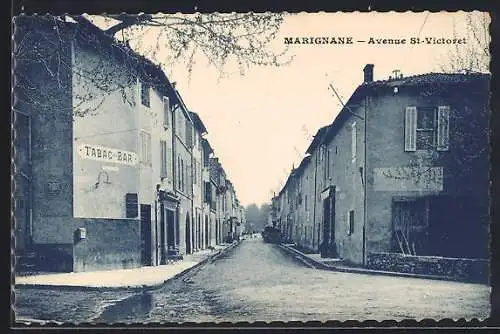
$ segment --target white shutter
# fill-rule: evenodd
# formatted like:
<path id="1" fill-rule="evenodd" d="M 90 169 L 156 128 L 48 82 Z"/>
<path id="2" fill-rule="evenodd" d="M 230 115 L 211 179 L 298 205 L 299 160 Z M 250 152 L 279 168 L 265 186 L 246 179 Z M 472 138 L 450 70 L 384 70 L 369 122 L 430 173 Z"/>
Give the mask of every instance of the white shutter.
<path id="1" fill-rule="evenodd" d="M 163 122 L 164 128 L 168 128 L 169 124 L 170 111 L 170 107 L 169 98 L 165 96 L 163 98 Z"/>
<path id="2" fill-rule="evenodd" d="M 354 163 L 356 160 L 357 139 L 357 135 L 356 122 L 353 122 L 352 125 L 351 137 L 352 135 L 351 142 L 352 162 Z"/>
<path id="3" fill-rule="evenodd" d="M 449 106 L 438 106 L 437 121 L 438 119 L 437 126 L 437 151 L 447 151 L 449 148 L 449 118 L 450 110 Z"/>
<path id="4" fill-rule="evenodd" d="M 173 160 L 172 149 L 167 146 L 166 161 L 166 166 L 167 176 L 169 176 L 169 175 L 173 169 Z M 174 174 L 170 175 L 170 177 L 173 181 L 173 175 Z"/>
<path id="5" fill-rule="evenodd" d="M 405 120 L 405 139 L 404 137 L 405 143 L 405 151 L 416 151 L 416 136 L 417 114 L 417 107 L 406 107 Z"/>
<path id="6" fill-rule="evenodd" d="M 141 83 L 139 77 L 137 77 L 136 80 L 136 98 L 135 100 L 137 105 L 140 105 L 141 103 Z"/>

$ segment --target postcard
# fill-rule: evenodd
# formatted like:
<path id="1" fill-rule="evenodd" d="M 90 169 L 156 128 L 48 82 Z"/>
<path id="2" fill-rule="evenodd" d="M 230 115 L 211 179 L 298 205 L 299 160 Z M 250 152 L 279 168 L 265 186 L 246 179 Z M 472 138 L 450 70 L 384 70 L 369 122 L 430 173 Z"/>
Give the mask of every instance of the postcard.
<path id="1" fill-rule="evenodd" d="M 487 319 L 490 315 L 489 107 L 490 85 L 490 15 L 485 12 L 371 12 L 271 13 L 181 13 L 20 15 L 13 18 L 12 117 L 13 181 L 12 202 L 12 290 L 16 297 L 12 306 L 17 324 L 110 324 L 193 323 L 354 320 Z"/>

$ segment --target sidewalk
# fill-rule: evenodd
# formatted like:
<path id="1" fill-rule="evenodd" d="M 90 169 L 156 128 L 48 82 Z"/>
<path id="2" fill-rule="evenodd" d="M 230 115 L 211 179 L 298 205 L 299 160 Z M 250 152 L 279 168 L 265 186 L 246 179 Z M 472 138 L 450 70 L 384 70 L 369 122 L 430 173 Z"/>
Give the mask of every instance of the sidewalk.
<path id="1" fill-rule="evenodd" d="M 452 281 L 456 281 L 458 280 L 452 277 L 433 275 L 418 274 L 377 270 L 349 266 L 343 263 L 341 259 L 321 258 L 319 254 L 306 254 L 294 248 L 292 244 L 283 244 L 278 245 L 287 252 L 293 254 L 300 260 L 311 268 L 335 271 L 340 272 L 364 274 L 377 275 L 381 275 L 397 277 L 405 277 Z"/>
<path id="2" fill-rule="evenodd" d="M 76 288 L 139 288 L 152 287 L 161 285 L 167 281 L 180 275 L 235 247 L 239 242 L 234 243 L 215 246 L 215 250 L 202 250 L 196 253 L 184 255 L 184 259 L 171 264 L 158 266 L 146 266 L 138 268 L 100 271 L 71 273 L 53 273 L 30 276 L 15 277 L 15 284 L 16 288 L 29 287 L 53 287 Z"/>

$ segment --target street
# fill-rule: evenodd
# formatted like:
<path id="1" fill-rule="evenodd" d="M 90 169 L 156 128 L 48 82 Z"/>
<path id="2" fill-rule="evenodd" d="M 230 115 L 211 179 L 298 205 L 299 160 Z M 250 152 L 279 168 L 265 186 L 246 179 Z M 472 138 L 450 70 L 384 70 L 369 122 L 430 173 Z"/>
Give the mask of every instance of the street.
<path id="1" fill-rule="evenodd" d="M 248 239 L 242 241 L 236 248 L 217 259 L 195 269 L 178 279 L 171 280 L 160 288 L 142 291 L 74 291 L 22 289 L 16 291 L 15 306 L 17 317 L 73 322 L 160 322 L 289 321 L 326 320 L 409 319 L 476 318 L 483 319 L 489 316 L 489 301 L 490 287 L 483 285 L 411 278 L 366 275 L 317 270 L 306 267 L 275 245 L 266 244 L 260 239 Z"/>

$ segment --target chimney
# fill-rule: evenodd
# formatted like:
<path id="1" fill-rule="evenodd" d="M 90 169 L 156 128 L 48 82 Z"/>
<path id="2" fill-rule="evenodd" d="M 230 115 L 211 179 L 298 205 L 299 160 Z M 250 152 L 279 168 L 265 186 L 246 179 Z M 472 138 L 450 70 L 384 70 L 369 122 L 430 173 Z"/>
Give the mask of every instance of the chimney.
<path id="1" fill-rule="evenodd" d="M 363 68 L 364 76 L 364 83 L 368 83 L 373 81 L 373 71 L 374 65 L 372 64 L 368 64 Z"/>

